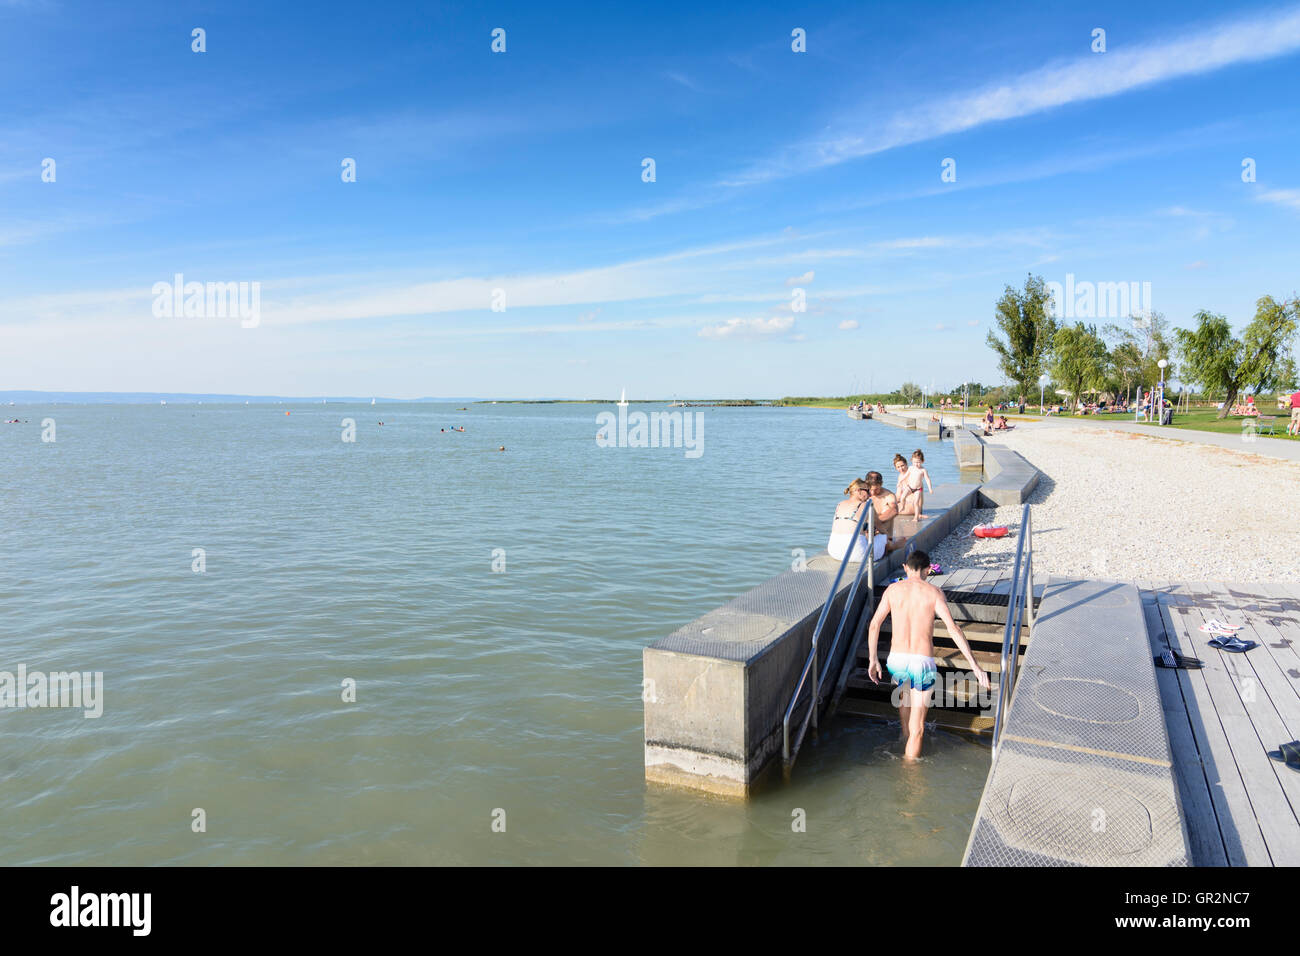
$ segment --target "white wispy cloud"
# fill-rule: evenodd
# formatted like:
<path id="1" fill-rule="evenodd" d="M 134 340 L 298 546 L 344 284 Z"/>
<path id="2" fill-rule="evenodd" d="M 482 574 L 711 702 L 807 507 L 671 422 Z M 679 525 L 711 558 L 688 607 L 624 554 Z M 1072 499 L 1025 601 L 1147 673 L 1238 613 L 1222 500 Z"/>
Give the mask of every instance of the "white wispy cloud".
<path id="1" fill-rule="evenodd" d="M 859 328 L 859 322 L 856 320 L 844 320 L 839 323 L 838 328 L 841 330 L 851 330 Z"/>
<path id="2" fill-rule="evenodd" d="M 868 114 L 844 116 L 833 121 L 827 134 L 790 148 L 725 178 L 721 185 L 742 186 L 790 176 L 993 123 L 1032 115 L 1070 104 L 1110 97 L 1156 84 L 1241 64 L 1270 59 L 1300 50 L 1300 7 L 1242 19 L 1196 26 L 1177 38 L 1155 41 L 1047 65 L 967 93 L 959 93 L 915 104 L 878 121 Z"/>
<path id="3" fill-rule="evenodd" d="M 764 337 L 787 332 L 794 326 L 794 316 L 778 316 L 770 318 L 734 318 L 718 324 L 707 326 L 699 331 L 699 337 L 711 339 Z"/>
<path id="4" fill-rule="evenodd" d="M 694 92 L 699 92 L 700 88 L 690 77 L 683 73 L 671 70 L 663 72 L 666 77 L 676 83 Z"/>
<path id="5" fill-rule="evenodd" d="M 801 275 L 788 278 L 785 283 L 787 287 L 811 283 L 815 279 L 815 274 L 813 270 L 809 270 Z"/>
<path id="6" fill-rule="evenodd" d="M 1260 192 L 1256 197 L 1258 201 L 1267 202 L 1300 210 L 1300 189 L 1273 189 Z"/>

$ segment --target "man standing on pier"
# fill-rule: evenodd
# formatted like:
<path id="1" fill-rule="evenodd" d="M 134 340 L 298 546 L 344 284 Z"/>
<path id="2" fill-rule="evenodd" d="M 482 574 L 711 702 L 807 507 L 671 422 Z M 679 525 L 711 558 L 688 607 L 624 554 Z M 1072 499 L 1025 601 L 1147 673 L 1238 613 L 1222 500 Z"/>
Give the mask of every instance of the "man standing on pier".
<path id="1" fill-rule="evenodd" d="M 906 760 L 916 760 L 920 755 L 930 692 L 937 679 L 937 670 L 933 654 L 933 629 L 936 616 L 942 621 L 984 691 L 990 688 L 988 676 L 976 663 L 963 633 L 952 617 L 942 590 L 926 581 L 931 565 L 929 554 L 919 549 L 909 555 L 904 565 L 906 578 L 887 587 L 870 623 L 869 634 L 869 676 L 877 684 L 882 675 L 878 654 L 880 632 L 885 616 L 892 616 L 890 652 L 885 664 L 901 694 L 899 706 Z"/>

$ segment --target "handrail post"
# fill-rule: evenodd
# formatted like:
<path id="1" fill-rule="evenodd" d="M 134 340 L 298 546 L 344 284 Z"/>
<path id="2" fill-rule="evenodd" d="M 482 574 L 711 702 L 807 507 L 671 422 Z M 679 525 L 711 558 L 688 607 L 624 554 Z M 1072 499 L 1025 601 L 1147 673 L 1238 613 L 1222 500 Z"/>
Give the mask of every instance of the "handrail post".
<path id="1" fill-rule="evenodd" d="M 816 666 L 819 659 L 819 640 L 860 533 L 865 521 L 874 532 L 875 505 L 869 504 L 855 525 L 850 545 L 841 561 L 828 596 L 813 632 L 810 651 L 782 720 L 782 753 L 785 773 L 787 779 L 795 756 L 810 722 L 815 730 L 818 725 L 818 706 L 820 694 L 820 675 Z M 792 746 L 790 728 L 792 717 L 810 670 L 812 674 L 810 713 L 805 717 Z M 829 663 L 837 646 L 848 613 L 851 609 L 864 568 L 860 566 L 846 601 L 831 649 L 827 656 Z M 871 540 L 866 559 L 872 563 L 868 570 L 874 571 L 874 540 Z"/>
<path id="2" fill-rule="evenodd" d="M 874 551 L 874 544 L 876 517 L 874 505 L 872 505 L 868 521 L 868 555 L 869 565 L 867 569 L 869 594 L 869 607 L 874 613 L 874 566 L 875 562 Z"/>
<path id="3" fill-rule="evenodd" d="M 1002 729 L 1017 670 L 1021 627 L 1026 622 L 1033 627 L 1032 528 L 1031 508 L 1026 502 L 1022 515 L 1020 540 L 1018 541 L 1008 603 L 1007 617 L 1000 659 L 1001 676 L 994 719 L 992 753 L 995 760 L 999 751 Z M 1020 604 L 1022 587 L 1024 591 L 1024 606 Z M 1022 557 L 1025 578 L 1022 584 Z"/>

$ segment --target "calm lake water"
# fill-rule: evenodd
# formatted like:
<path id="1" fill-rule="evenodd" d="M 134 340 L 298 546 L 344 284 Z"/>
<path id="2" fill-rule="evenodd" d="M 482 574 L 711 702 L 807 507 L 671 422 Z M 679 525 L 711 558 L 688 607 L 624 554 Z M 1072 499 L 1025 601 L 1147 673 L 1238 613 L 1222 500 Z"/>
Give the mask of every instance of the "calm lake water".
<path id="1" fill-rule="evenodd" d="M 904 767 L 893 726 L 845 717 L 801 757 L 794 779 L 745 804 L 645 785 L 642 761 L 641 653 L 644 646 L 790 566 L 794 549 L 824 549 L 833 509 L 849 480 L 916 448 L 917 435 L 824 409 L 704 408 L 702 456 L 671 448 L 598 448 L 595 405 L 343 405 L 7 406 L 28 424 L 0 426 L 0 459 L 7 481 L 0 503 L 0 671 L 103 671 L 103 716 L 90 720 L 74 709 L 0 709 L 4 864 L 958 864 L 988 769 L 988 747 L 956 734 L 933 733 L 925 761 Z M 922 440 L 935 483 L 959 480 L 950 447 Z M 56 442 L 41 442 L 41 419 L 55 419 Z M 356 419 L 356 442 L 341 441 L 343 418 Z M 807 832 L 792 832 L 793 809 L 806 811 Z M 207 832 L 192 832 L 195 808 L 204 810 Z M 342 700 L 346 679 L 356 681 L 356 702 Z M 506 832 L 492 830 L 496 809 L 505 810 Z M 196 548 L 205 549 L 205 571 L 193 571 Z"/>

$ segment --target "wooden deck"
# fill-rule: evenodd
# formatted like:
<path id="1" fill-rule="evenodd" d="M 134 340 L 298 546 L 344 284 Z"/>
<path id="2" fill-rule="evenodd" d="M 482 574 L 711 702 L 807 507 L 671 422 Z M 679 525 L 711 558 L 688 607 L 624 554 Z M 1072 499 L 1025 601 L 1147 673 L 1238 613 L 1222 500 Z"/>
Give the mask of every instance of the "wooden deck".
<path id="1" fill-rule="evenodd" d="M 1011 570 L 995 570 L 959 569 L 950 573 L 933 575 L 927 577 L 930 582 L 945 590 L 1003 593 L 1010 593 Z M 1034 582 L 1034 595 L 1040 597 L 1047 582 L 1047 575 L 1036 574 Z"/>
<path id="2" fill-rule="evenodd" d="M 1300 592 L 1291 584 L 1246 585 L 1140 581 L 1139 586 L 1154 656 L 1167 648 L 1205 661 L 1203 670 L 1156 670 L 1194 865 L 1243 866 L 1300 865 L 1300 774 L 1266 755 L 1284 742 L 1300 739 Z M 1211 636 L 1198 630 L 1203 622 L 1213 619 L 1244 626 L 1237 634 L 1260 645 L 1244 654 L 1225 653 L 1206 645 Z"/>
<path id="3" fill-rule="evenodd" d="M 1300 585 L 1273 583 L 1253 585 L 1140 579 L 1132 582 L 1139 588 L 1153 657 L 1168 648 L 1206 662 L 1201 671 L 1155 669 L 1194 866 L 1300 866 L 1300 774 L 1266 756 L 1284 742 L 1300 739 Z M 930 579 L 944 589 L 1008 592 L 1010 571 L 960 570 Z M 1212 635 L 1199 631 L 1201 624 L 1212 619 L 1243 626 L 1238 635 L 1259 645 L 1245 654 L 1226 653 L 1207 646 Z M 1035 575 L 1035 594 L 1040 594 L 1047 577 Z"/>

